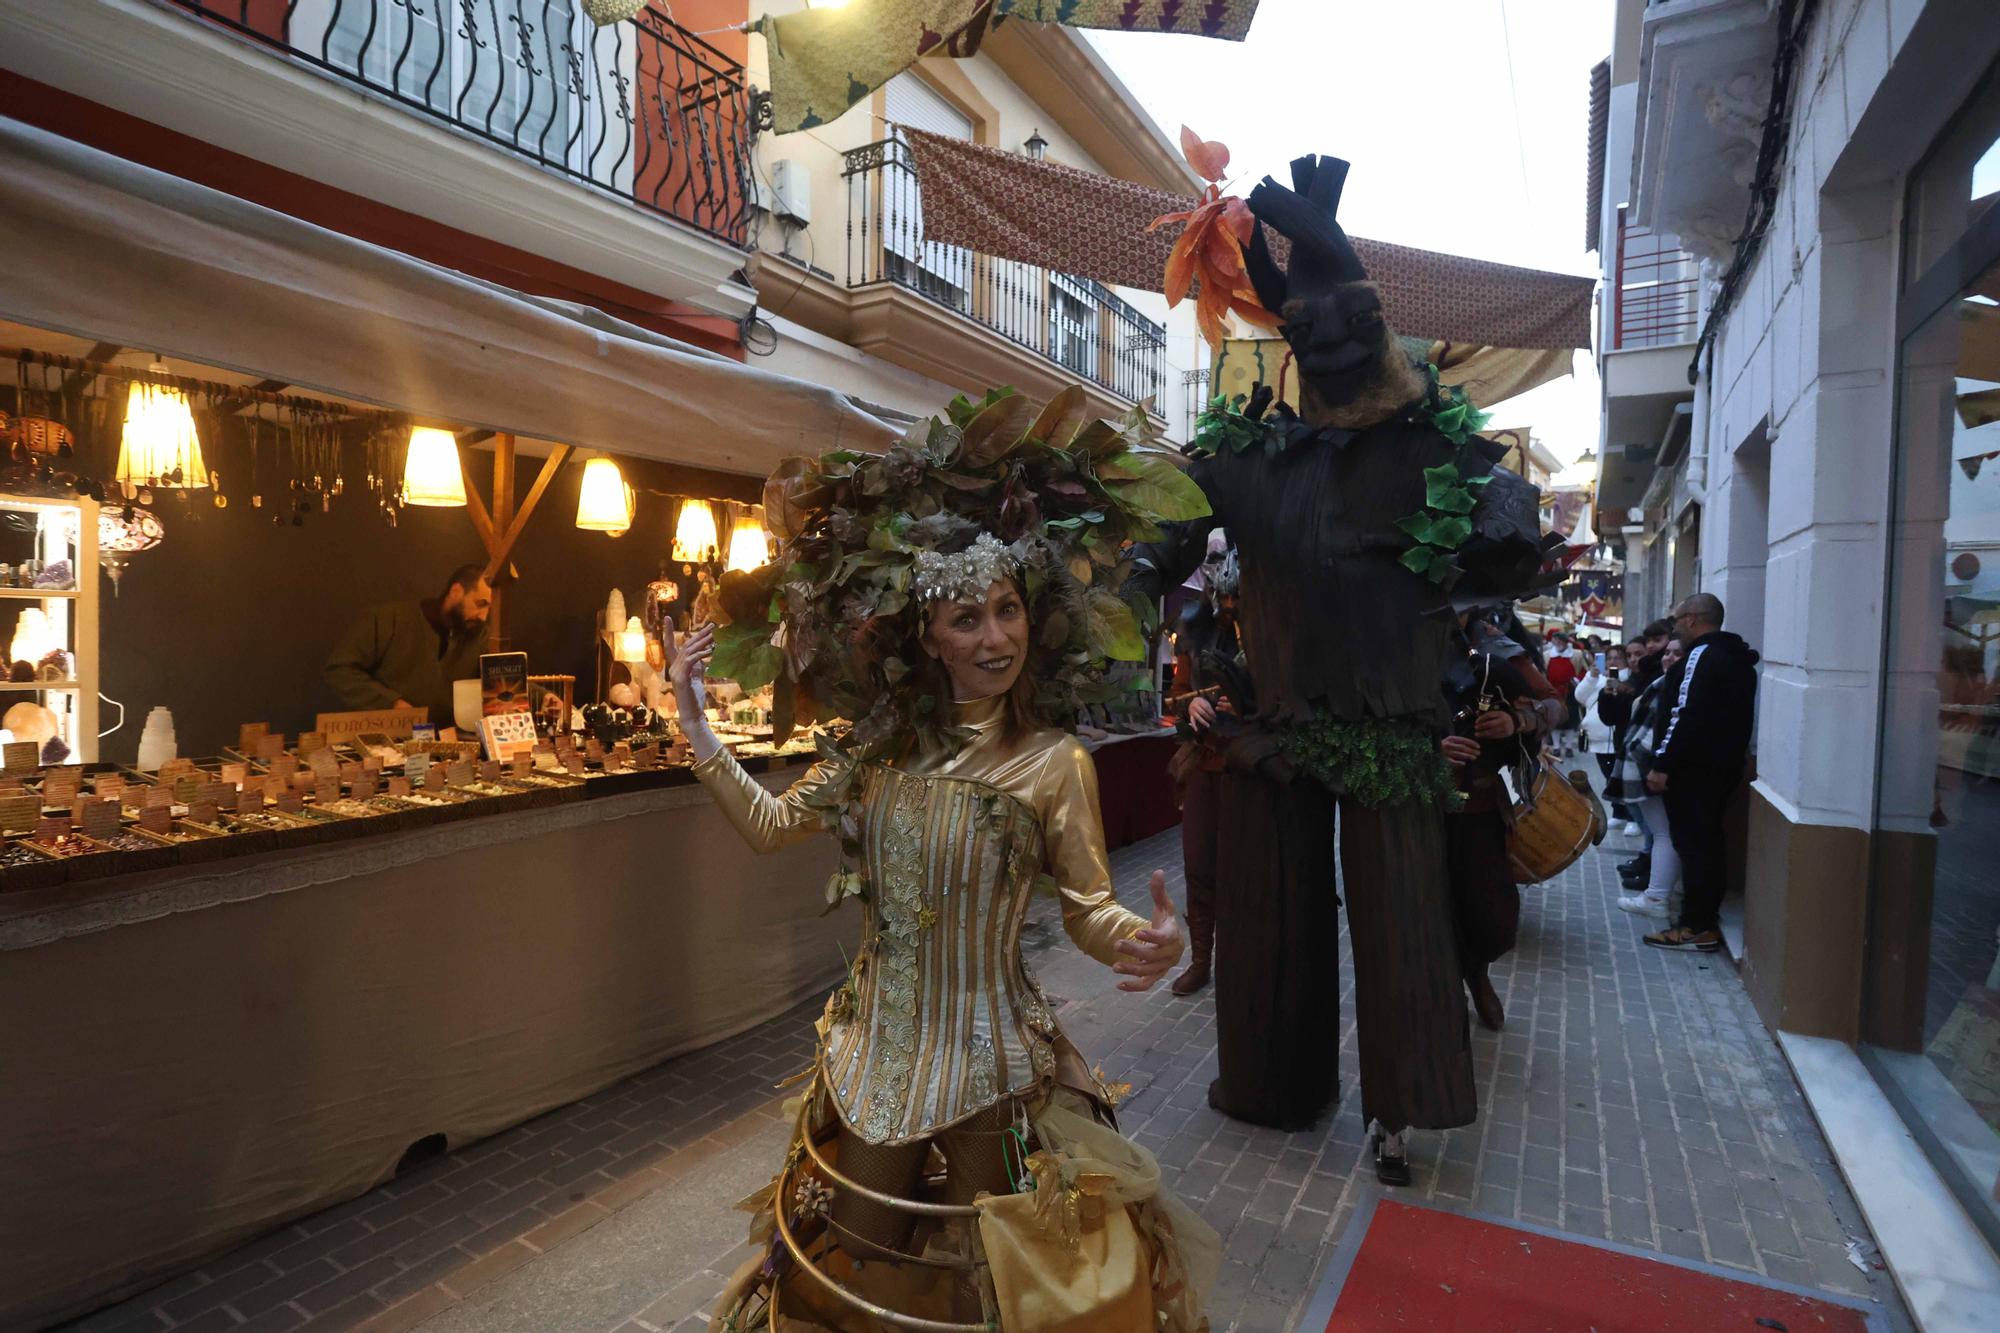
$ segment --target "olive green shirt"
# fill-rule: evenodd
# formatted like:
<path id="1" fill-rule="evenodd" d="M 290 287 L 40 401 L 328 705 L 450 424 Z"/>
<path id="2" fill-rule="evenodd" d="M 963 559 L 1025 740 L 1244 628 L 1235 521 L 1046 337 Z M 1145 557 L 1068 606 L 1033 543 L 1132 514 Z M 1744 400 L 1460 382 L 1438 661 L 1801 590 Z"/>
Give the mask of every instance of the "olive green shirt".
<path id="1" fill-rule="evenodd" d="M 441 634 L 426 615 L 423 604 L 415 601 L 378 605 L 357 618 L 337 642 L 324 669 L 325 679 L 348 710 L 391 709 L 399 698 L 428 711 L 431 720 L 441 726 L 453 725 L 452 682 L 479 676 L 479 658 L 485 646 L 484 631 L 468 636 Z"/>

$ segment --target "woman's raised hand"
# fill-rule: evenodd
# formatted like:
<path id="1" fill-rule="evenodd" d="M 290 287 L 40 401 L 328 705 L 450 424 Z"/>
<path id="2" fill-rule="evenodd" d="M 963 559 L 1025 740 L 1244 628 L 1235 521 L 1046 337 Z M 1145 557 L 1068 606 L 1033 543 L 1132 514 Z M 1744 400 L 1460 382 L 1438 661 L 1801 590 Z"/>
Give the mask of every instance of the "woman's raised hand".
<path id="1" fill-rule="evenodd" d="M 705 672 L 714 650 L 715 631 L 713 624 L 703 624 L 689 633 L 677 648 L 668 645 L 667 649 L 671 654 L 669 677 L 683 718 L 701 713 L 706 709 Z"/>
<path id="2" fill-rule="evenodd" d="M 1151 924 L 1116 944 L 1115 951 L 1123 956 L 1113 970 L 1129 978 L 1118 985 L 1119 990 L 1138 992 L 1150 989 L 1181 957 L 1183 944 L 1177 912 L 1166 891 L 1164 870 L 1155 870 L 1150 883 L 1153 911 Z"/>

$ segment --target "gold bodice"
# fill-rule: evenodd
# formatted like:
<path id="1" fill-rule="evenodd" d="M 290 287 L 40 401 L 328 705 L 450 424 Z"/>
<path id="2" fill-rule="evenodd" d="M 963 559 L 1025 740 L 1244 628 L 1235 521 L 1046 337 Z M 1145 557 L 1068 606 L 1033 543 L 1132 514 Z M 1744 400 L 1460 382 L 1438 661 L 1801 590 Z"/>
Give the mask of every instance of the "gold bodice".
<path id="1" fill-rule="evenodd" d="M 1052 1076 L 1058 1028 L 1020 953 L 1020 930 L 1032 893 L 1046 872 L 1061 903 L 1065 928 L 1079 947 L 1107 966 L 1117 961 L 1114 944 L 1147 923 L 1114 901 L 1091 757 L 1073 737 L 1049 729 L 1006 740 L 997 699 L 961 706 L 958 721 L 976 735 L 957 753 L 863 766 L 854 779 L 861 807 L 864 932 L 851 992 L 830 1001 L 822 1073 L 849 1125 L 873 1143 L 901 1142 L 929 1135 Z M 823 828 L 824 788 L 846 777 L 831 764 L 817 765 L 782 795 L 772 795 L 749 777 L 724 751 L 694 769 L 750 845 L 771 851 Z"/>

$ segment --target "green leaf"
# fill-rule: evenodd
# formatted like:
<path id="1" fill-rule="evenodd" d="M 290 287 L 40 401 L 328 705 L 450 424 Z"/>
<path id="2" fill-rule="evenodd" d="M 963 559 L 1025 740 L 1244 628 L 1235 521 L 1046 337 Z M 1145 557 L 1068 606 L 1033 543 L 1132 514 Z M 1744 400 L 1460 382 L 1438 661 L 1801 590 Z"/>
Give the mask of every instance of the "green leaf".
<path id="1" fill-rule="evenodd" d="M 1430 507 L 1446 514 L 1470 514 L 1476 506 L 1476 499 L 1470 491 L 1460 486 L 1453 486 L 1431 503 Z"/>
<path id="2" fill-rule="evenodd" d="M 1421 544 L 1429 542 L 1434 520 L 1428 512 L 1420 512 L 1403 517 L 1395 521 L 1395 526 Z"/>
<path id="3" fill-rule="evenodd" d="M 1122 661 L 1143 661 L 1146 655 L 1147 646 L 1131 607 L 1113 592 L 1101 587 L 1092 587 L 1084 598 L 1084 629 L 1090 649 L 1095 654 Z"/>
<path id="4" fill-rule="evenodd" d="M 1447 462 L 1436 467 L 1423 469 L 1426 486 L 1426 506 L 1432 508 L 1438 508 L 1442 497 L 1457 484 L 1460 474 L 1456 462 Z"/>
<path id="5" fill-rule="evenodd" d="M 1455 549 L 1471 535 L 1473 525 L 1469 519 L 1462 517 L 1450 517 L 1437 521 L 1433 526 L 1430 536 L 1426 539 L 1430 545 L 1446 549 Z"/>
<path id="6" fill-rule="evenodd" d="M 1176 521 L 1204 517 L 1212 512 L 1207 497 L 1196 482 L 1164 453 L 1127 451 L 1104 459 L 1098 465 L 1099 478 L 1124 502 L 1163 520 Z"/>
<path id="7" fill-rule="evenodd" d="M 739 623 L 718 629 L 716 636 L 716 647 L 709 667 L 712 675 L 737 681 L 746 692 L 753 692 L 774 681 L 783 665 L 783 653 L 771 645 L 769 626 Z"/>
<path id="8" fill-rule="evenodd" d="M 1434 547 L 1420 545 L 1403 553 L 1398 560 L 1403 566 L 1418 574 L 1428 574 L 1440 554 Z"/>
<path id="9" fill-rule="evenodd" d="M 1468 487 L 1483 487 L 1488 485 L 1494 480 L 1494 476 L 1490 473 L 1486 475 L 1466 480 L 1463 484 Z"/>

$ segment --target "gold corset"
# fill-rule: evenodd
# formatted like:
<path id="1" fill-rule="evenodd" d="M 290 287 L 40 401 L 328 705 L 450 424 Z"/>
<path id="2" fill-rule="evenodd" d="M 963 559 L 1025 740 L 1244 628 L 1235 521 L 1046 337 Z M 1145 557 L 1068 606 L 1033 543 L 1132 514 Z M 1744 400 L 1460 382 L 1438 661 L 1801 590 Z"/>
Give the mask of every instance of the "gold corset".
<path id="1" fill-rule="evenodd" d="M 1021 963 L 1019 932 L 1042 861 L 1042 833 L 1031 809 L 981 781 L 945 776 L 918 776 L 871 764 L 863 775 L 865 862 L 864 943 L 850 1014 L 832 1013 L 824 1064 L 828 1085 L 848 1122 L 873 1142 L 896 1142 L 927 1135 L 1053 1074 L 1055 1025 L 1043 997 Z"/>
<path id="2" fill-rule="evenodd" d="M 890 1143 L 923 1137 L 1030 1087 L 1053 1071 L 1057 1026 L 1020 957 L 1019 933 L 1035 883 L 1045 870 L 1053 878 L 1066 930 L 1079 947 L 1106 966 L 1116 963 L 1115 943 L 1147 923 L 1114 901 L 1091 757 L 1074 738 L 1049 729 L 1006 740 L 996 700 L 962 706 L 956 722 L 974 730 L 976 739 L 950 756 L 917 757 L 893 767 L 867 764 L 857 778 L 863 809 L 864 934 L 852 1001 L 830 1003 L 824 1077 L 849 1124 L 871 1142 Z M 824 828 L 820 790 L 845 777 L 828 764 L 817 765 L 780 797 L 764 790 L 723 750 L 693 770 L 753 849 L 771 851 Z"/>

